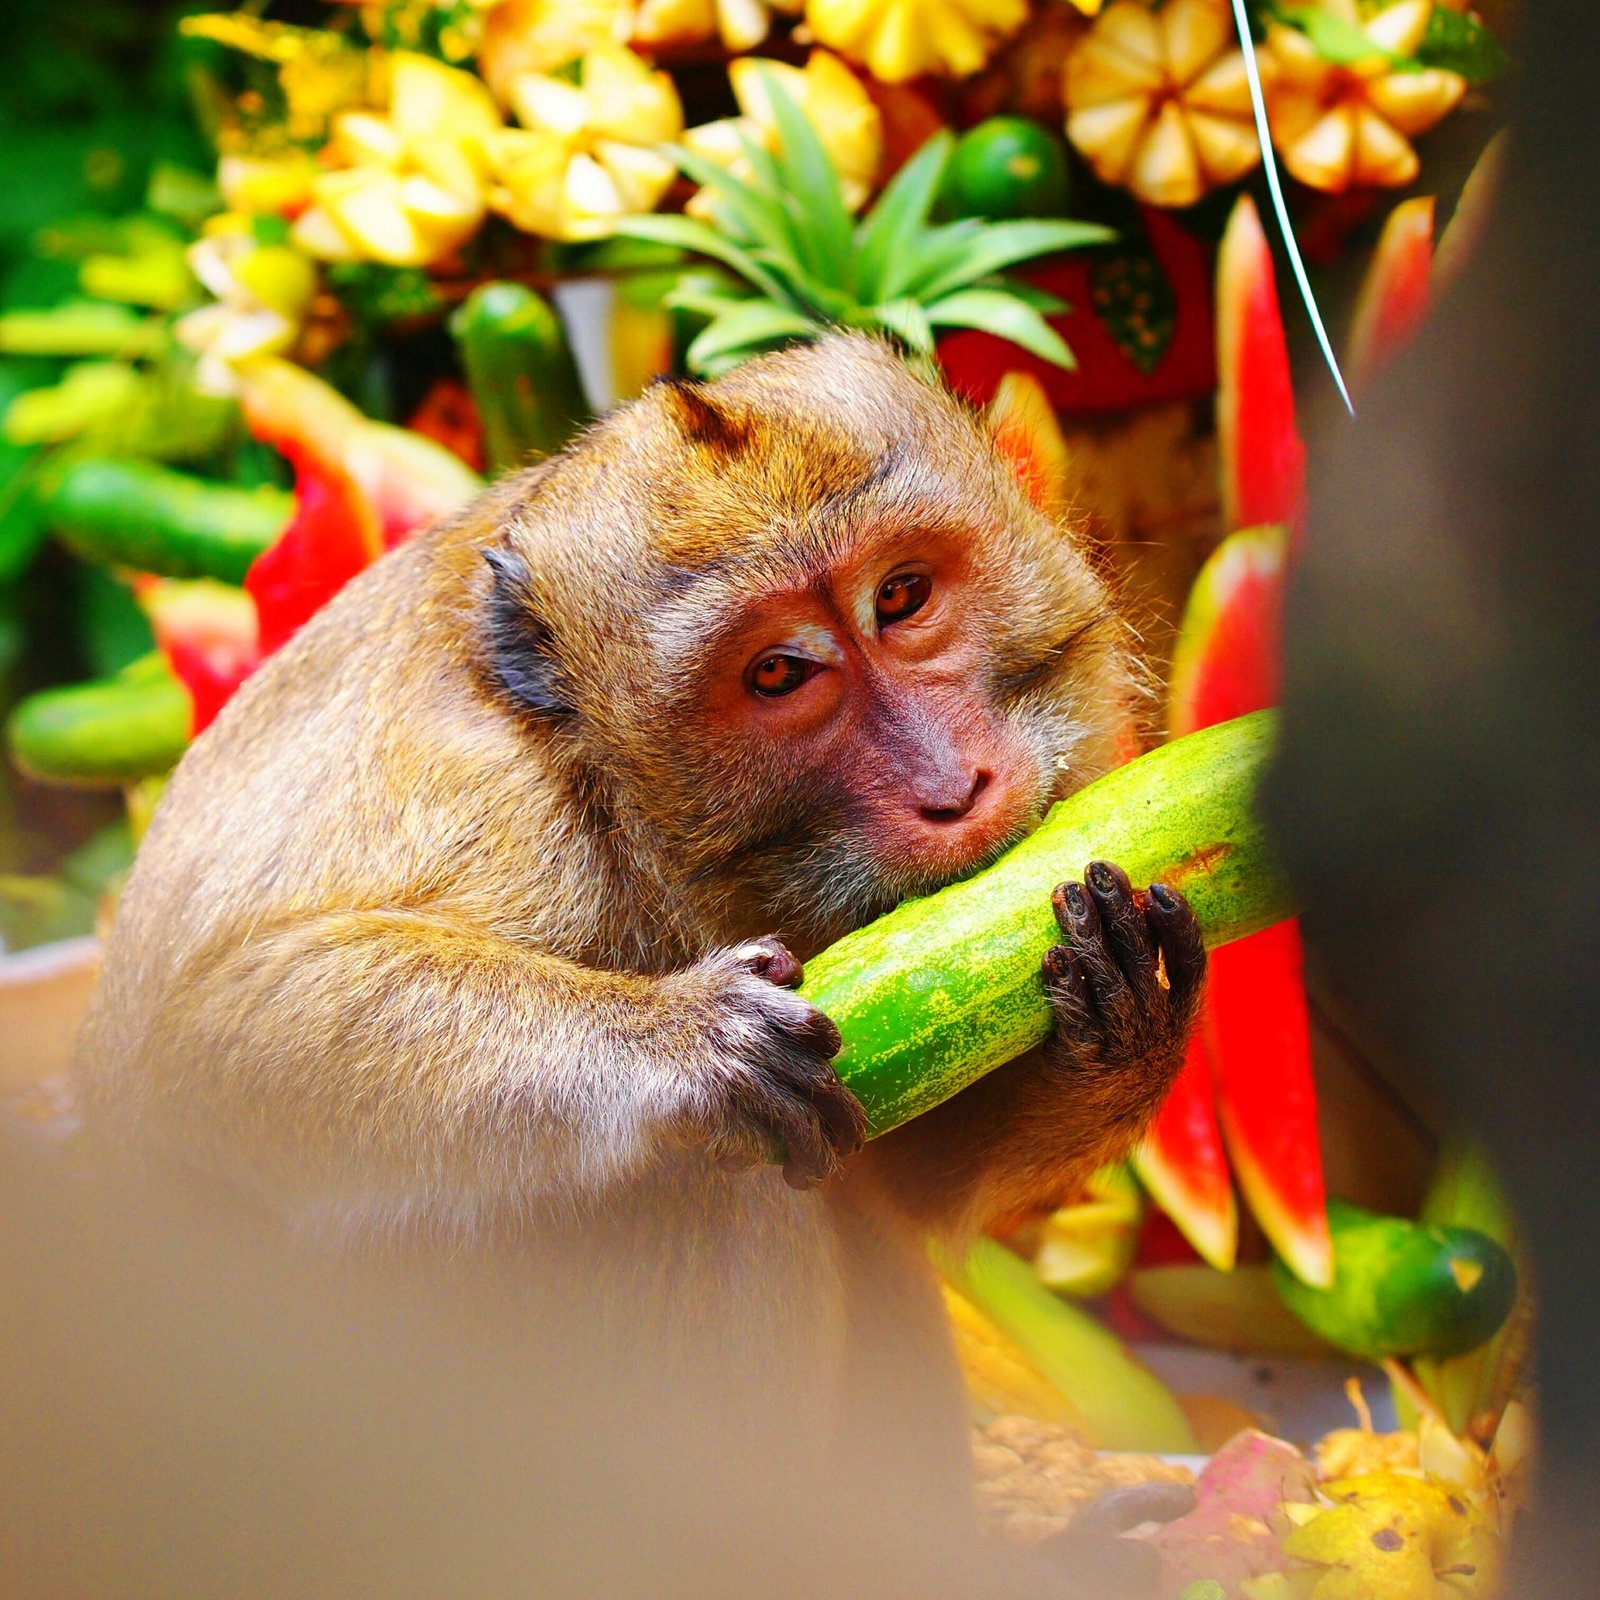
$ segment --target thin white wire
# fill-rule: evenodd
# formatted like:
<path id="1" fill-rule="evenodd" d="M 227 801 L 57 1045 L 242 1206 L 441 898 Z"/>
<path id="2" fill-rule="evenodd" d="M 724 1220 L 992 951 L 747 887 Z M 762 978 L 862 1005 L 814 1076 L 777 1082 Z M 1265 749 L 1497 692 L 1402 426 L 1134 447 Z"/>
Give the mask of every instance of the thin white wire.
<path id="1" fill-rule="evenodd" d="M 1245 0 L 1231 0 L 1244 58 L 1253 111 L 1267 180 L 1275 208 L 1278 223 L 1298 286 L 1320 347 L 1348 412 L 1354 417 L 1353 404 L 1314 297 L 1289 219 L 1274 155 L 1254 46 L 1245 9 Z"/>

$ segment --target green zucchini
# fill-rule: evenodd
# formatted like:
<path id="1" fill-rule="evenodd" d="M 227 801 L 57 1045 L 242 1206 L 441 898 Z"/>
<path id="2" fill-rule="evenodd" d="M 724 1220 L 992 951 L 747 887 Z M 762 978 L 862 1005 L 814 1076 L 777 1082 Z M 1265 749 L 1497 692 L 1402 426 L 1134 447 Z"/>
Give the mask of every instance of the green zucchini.
<path id="1" fill-rule="evenodd" d="M 282 533 L 293 510 L 293 496 L 275 487 L 246 488 L 210 482 L 144 461 L 107 458 L 74 460 L 40 491 L 40 512 L 73 548 L 92 561 L 177 578 L 209 577 L 241 584 L 253 560 Z"/>
<path id="2" fill-rule="evenodd" d="M 116 787 L 171 770 L 191 740 L 192 700 L 158 653 L 138 659 L 113 678 L 37 692 L 19 703 L 9 719 L 7 734 L 11 757 L 23 772 L 42 781 L 78 787 Z"/>
<path id="3" fill-rule="evenodd" d="M 525 285 L 501 281 L 478 285 L 451 317 L 450 325 L 483 427 L 486 454 L 491 473 L 503 472 L 559 450 L 590 416 L 579 375 L 559 316 L 547 301 Z"/>
<path id="4" fill-rule="evenodd" d="M 1313 1289 L 1296 1278 L 1279 1261 L 1273 1264 L 1274 1281 L 1283 1300 L 1308 1326 L 1344 1351 L 1370 1360 L 1419 1355 L 1442 1357 L 1461 1354 L 1491 1338 L 1509 1315 L 1516 1296 L 1517 1274 L 1509 1252 L 1485 1234 L 1471 1228 L 1431 1225 L 1374 1214 L 1347 1202 L 1330 1199 L 1327 1210 L 1335 1257 L 1335 1282 L 1329 1290 Z"/>
<path id="5" fill-rule="evenodd" d="M 835 1066 L 866 1109 L 871 1134 L 880 1134 L 943 1101 L 980 1076 L 1044 1040 L 1052 1024 L 1040 973 L 1044 951 L 1062 938 L 1049 901 L 1052 889 L 1099 857 L 1119 863 L 1137 885 L 1163 880 L 1186 893 L 1210 945 L 1236 939 L 1292 915 L 1293 909 L 1252 803 L 1274 730 L 1274 713 L 1260 712 L 1177 739 L 1114 771 L 1055 806 L 1035 832 L 976 876 L 905 904 L 811 958 L 800 993 L 836 1022 L 844 1042 Z"/>

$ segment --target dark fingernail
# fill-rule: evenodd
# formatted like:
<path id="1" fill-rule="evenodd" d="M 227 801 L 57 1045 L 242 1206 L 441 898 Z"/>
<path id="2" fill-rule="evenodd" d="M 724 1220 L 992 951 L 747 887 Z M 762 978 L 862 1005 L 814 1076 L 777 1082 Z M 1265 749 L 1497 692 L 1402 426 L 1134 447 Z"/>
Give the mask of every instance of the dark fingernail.
<path id="1" fill-rule="evenodd" d="M 1170 911 L 1176 908 L 1178 904 L 1178 897 L 1175 892 L 1164 883 L 1158 882 L 1151 884 L 1149 892 L 1151 898 L 1163 911 Z"/>
<path id="2" fill-rule="evenodd" d="M 1064 894 L 1067 905 L 1073 916 L 1081 918 L 1087 911 L 1087 898 L 1081 883 L 1071 882 L 1065 886 Z"/>
<path id="3" fill-rule="evenodd" d="M 1116 886 L 1116 880 L 1109 864 L 1101 861 L 1091 862 L 1085 874 L 1092 885 L 1103 893 L 1113 891 Z"/>

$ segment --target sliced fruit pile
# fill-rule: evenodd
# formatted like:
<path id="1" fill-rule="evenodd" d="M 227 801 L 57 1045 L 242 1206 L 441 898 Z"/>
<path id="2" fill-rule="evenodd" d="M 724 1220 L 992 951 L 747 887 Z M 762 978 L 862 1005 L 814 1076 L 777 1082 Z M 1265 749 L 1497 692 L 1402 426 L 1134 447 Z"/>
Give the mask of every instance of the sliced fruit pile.
<path id="1" fill-rule="evenodd" d="M 1195 1476 L 1157 1457 L 1095 1454 L 1065 1426 L 1005 1415 L 981 1426 L 973 1444 L 979 1503 L 989 1527 L 1002 1537 L 1026 1543 L 1084 1532 L 1130 1540 L 1152 1557 L 1152 1592 L 1182 1600 L 1494 1600 L 1501 1590 L 1507 1540 L 1528 1488 L 1527 1417 L 1520 1410 L 1509 1413 L 1491 1451 L 1462 1446 L 1430 1417 L 1416 1430 L 1374 1433 L 1356 1388 L 1363 1426 L 1329 1433 L 1308 1456 L 1285 1440 L 1249 1428 L 1232 1435 Z"/>

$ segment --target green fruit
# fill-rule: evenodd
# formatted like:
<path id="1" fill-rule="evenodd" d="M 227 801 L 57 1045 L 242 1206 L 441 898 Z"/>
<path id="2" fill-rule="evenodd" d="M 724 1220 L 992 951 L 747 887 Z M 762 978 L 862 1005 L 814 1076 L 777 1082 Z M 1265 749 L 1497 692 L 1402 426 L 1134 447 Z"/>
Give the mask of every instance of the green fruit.
<path id="1" fill-rule="evenodd" d="M 42 489 L 40 500 L 42 515 L 74 549 L 93 561 L 176 578 L 206 577 L 241 584 L 253 560 L 281 534 L 293 511 L 293 496 L 274 487 L 246 488 L 211 482 L 139 460 L 92 458 L 75 460 Z"/>
<path id="2" fill-rule="evenodd" d="M 79 787 L 116 787 L 172 769 L 191 739 L 192 703 L 187 690 L 174 678 L 161 655 L 149 655 L 133 663 L 114 678 L 37 692 L 18 704 L 8 723 L 8 742 L 13 760 L 23 772 L 42 781 Z"/>
<path id="3" fill-rule="evenodd" d="M 838 1025 L 844 1042 L 835 1066 L 866 1109 L 871 1132 L 882 1133 L 950 1097 L 988 1071 L 1017 1057 L 1047 1037 L 1053 1021 L 1041 978 L 1043 952 L 1062 938 L 1051 907 L 1050 892 L 1098 857 L 1119 863 L 1137 885 L 1164 880 L 1187 895 L 1210 945 L 1241 937 L 1294 914 L 1252 803 L 1276 725 L 1272 712 L 1259 712 L 1175 740 L 1112 772 L 1054 807 L 1039 828 L 984 871 L 922 899 L 909 901 L 810 959 L 801 993 Z"/>
<path id="4" fill-rule="evenodd" d="M 1377 1215 L 1341 1200 L 1328 1201 L 1328 1217 L 1335 1255 L 1335 1282 L 1329 1290 L 1316 1290 L 1297 1280 L 1279 1261 L 1273 1264 L 1274 1281 L 1283 1300 L 1312 1329 L 1342 1349 L 1373 1361 L 1398 1356 L 1453 1356 L 1472 1349 L 1492 1336 L 1509 1315 L 1516 1296 L 1516 1271 L 1508 1251 L 1485 1234 L 1469 1228 L 1430 1225 Z"/>
<path id="5" fill-rule="evenodd" d="M 940 189 L 941 206 L 949 215 L 1001 219 L 1062 216 L 1066 213 L 1069 193 L 1065 150 L 1060 138 L 1042 124 L 1024 117 L 996 116 L 977 125 L 958 138 Z"/>
<path id="6" fill-rule="evenodd" d="M 522 284 L 498 281 L 478 285 L 451 317 L 450 325 L 482 424 L 489 467 L 496 474 L 559 451 L 590 415 L 572 352 L 559 316 L 549 302 Z"/>

